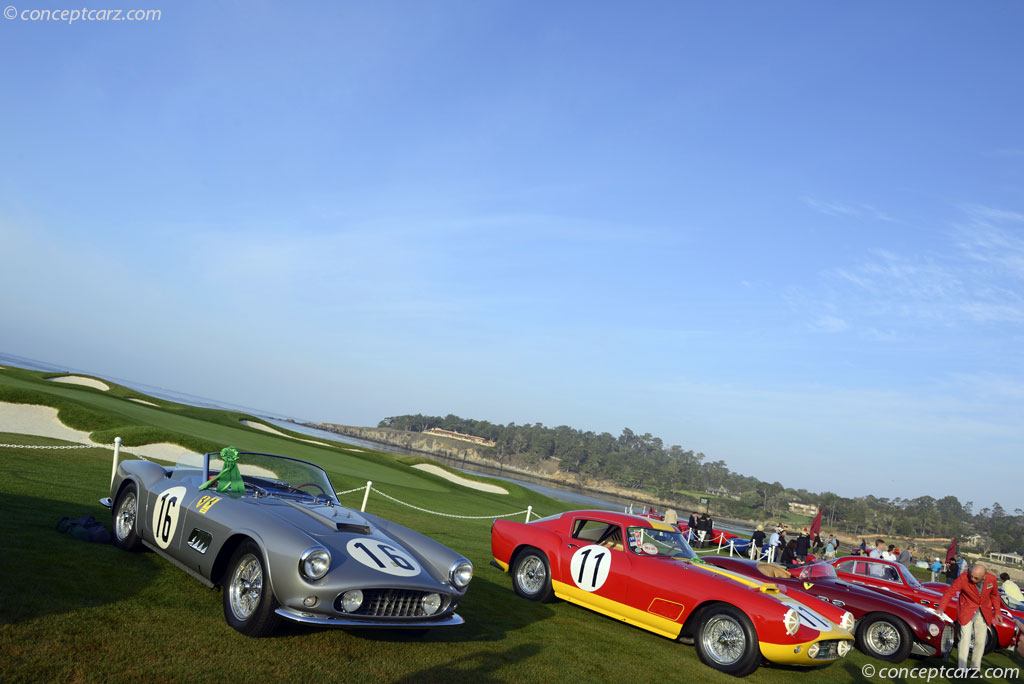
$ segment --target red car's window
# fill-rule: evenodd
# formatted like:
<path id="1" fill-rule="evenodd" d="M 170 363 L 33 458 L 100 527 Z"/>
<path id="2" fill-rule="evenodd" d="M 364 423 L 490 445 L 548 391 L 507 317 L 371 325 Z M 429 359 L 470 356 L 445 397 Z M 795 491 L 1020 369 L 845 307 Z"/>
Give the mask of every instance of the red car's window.
<path id="1" fill-rule="evenodd" d="M 839 572 L 850 573 L 854 573 L 855 569 L 854 570 L 855 561 L 846 561 L 839 564 L 837 568 Z"/>
<path id="2" fill-rule="evenodd" d="M 596 520 L 576 519 L 574 524 L 572 537 L 576 539 L 610 548 L 614 550 L 624 550 L 622 530 L 619 525 Z"/>
<path id="3" fill-rule="evenodd" d="M 799 572 L 799 579 L 810 580 L 836 579 L 836 571 L 831 565 L 824 563 L 816 563 L 803 567 Z"/>

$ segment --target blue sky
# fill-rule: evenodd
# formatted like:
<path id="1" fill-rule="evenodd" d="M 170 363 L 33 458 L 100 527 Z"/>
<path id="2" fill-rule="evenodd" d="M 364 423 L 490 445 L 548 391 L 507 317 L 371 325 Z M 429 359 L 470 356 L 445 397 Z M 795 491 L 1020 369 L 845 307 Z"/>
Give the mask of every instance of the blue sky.
<path id="1" fill-rule="evenodd" d="M 0 350 L 305 418 L 365 425 L 406 412 L 451 413 L 502 422 L 541 422 L 618 433 L 624 425 L 724 460 L 735 470 L 813 490 L 906 497 L 951 494 L 986 505 L 1022 506 L 1019 464 L 1024 446 L 1024 134 L 1020 3 L 701 3 L 467 2 L 153 3 L 163 16 L 152 23 L 0 21 L 0 128 Z M 18 0 L 19 9 L 62 5 Z"/>

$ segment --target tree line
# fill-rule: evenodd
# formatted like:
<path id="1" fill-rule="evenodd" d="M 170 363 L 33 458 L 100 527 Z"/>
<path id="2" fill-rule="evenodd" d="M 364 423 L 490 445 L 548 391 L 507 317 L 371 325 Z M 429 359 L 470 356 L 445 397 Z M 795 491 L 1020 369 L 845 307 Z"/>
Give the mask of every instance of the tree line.
<path id="1" fill-rule="evenodd" d="M 417 432 L 437 427 L 494 440 L 495 447 L 476 447 L 483 455 L 503 464 L 536 470 L 557 465 L 557 470 L 575 477 L 580 484 L 611 483 L 665 500 L 690 506 L 696 504 L 697 497 L 711 493 L 717 510 L 722 514 L 752 519 L 773 519 L 786 512 L 790 501 L 821 506 L 824 528 L 853 534 L 916 537 L 960 537 L 980 533 L 984 550 L 1004 552 L 1019 551 L 1024 534 L 1024 511 L 1017 507 L 1011 515 L 998 502 L 976 511 L 974 501 L 962 502 L 951 494 L 938 499 L 927 495 L 911 499 L 864 496 L 847 498 L 830 491 L 814 492 L 786 487 L 780 482 L 768 482 L 730 470 L 724 461 L 709 459 L 705 454 L 674 445 L 667 445 L 649 433 L 637 434 L 626 427 L 620 435 L 578 430 L 568 426 L 548 427 L 540 423 L 504 425 L 450 415 L 442 417 L 418 414 L 387 417 L 377 426 Z"/>

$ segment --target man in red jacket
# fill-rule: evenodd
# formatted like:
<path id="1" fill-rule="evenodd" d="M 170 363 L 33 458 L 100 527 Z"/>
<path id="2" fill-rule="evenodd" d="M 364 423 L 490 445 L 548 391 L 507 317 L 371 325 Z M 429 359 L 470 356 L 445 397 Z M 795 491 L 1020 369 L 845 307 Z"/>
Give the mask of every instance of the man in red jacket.
<path id="1" fill-rule="evenodd" d="M 958 604 L 957 621 L 960 626 L 958 650 L 958 670 L 965 670 L 972 637 L 975 637 L 971 661 L 972 669 L 980 671 L 988 633 L 987 625 L 994 626 L 1002 622 L 1002 618 L 998 584 L 995 576 L 987 572 L 984 564 L 976 563 L 971 566 L 969 573 L 960 574 L 945 591 L 939 603 L 938 612 L 943 615 L 953 596 L 958 594 Z"/>

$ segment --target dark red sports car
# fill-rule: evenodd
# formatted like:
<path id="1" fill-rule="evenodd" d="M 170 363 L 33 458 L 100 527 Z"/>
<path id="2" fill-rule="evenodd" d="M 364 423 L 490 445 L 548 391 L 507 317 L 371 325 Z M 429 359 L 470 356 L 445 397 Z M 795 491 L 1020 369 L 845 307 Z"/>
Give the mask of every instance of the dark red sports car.
<path id="1" fill-rule="evenodd" d="M 706 563 L 786 587 L 788 592 L 805 592 L 836 606 L 850 611 L 856 619 L 855 634 L 857 647 L 866 654 L 890 662 L 899 663 L 912 654 L 930 657 L 946 657 L 952 648 L 955 630 L 936 611 L 883 593 L 847 582 L 839 579 L 833 566 L 824 562 L 813 563 L 788 570 L 780 565 L 728 557 L 706 557 Z"/>
<path id="2" fill-rule="evenodd" d="M 900 595 L 909 601 L 937 609 L 943 594 L 925 586 L 913 575 L 907 567 L 897 562 L 861 556 L 847 556 L 831 561 L 841 579 L 874 589 L 878 589 Z M 988 629 L 990 633 L 986 645 L 986 651 L 990 652 L 997 646 L 1006 648 L 1015 644 L 1017 636 L 1017 627 L 1013 620 L 1006 618 L 1002 623 Z M 955 599 L 947 605 L 946 614 L 952 620 L 956 621 L 957 611 L 957 603 Z"/>

